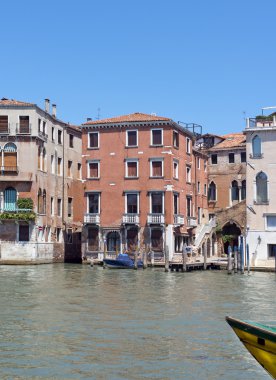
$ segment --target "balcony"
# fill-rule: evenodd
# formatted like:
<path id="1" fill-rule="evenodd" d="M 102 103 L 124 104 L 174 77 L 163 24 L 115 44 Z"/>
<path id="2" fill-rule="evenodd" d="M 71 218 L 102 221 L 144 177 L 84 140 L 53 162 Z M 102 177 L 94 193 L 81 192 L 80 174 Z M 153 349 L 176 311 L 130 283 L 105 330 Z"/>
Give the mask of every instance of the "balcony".
<path id="1" fill-rule="evenodd" d="M 187 226 L 190 227 L 197 227 L 197 218 L 193 217 L 187 217 Z"/>
<path id="2" fill-rule="evenodd" d="M 1 224 L 3 220 L 19 221 L 34 221 L 36 217 L 36 215 L 33 211 L 32 209 L 26 208 L 19 208 L 14 204 L 11 204 L 4 206 L 4 208 L 0 210 L 0 218 Z"/>
<path id="3" fill-rule="evenodd" d="M 31 124 L 27 123 L 29 124 L 24 123 L 24 124 L 17 123 L 16 126 L 16 134 L 19 135 L 30 135 L 31 133 Z"/>
<path id="4" fill-rule="evenodd" d="M 90 214 L 88 213 L 84 215 L 84 223 L 89 224 L 93 224 L 100 225 L 100 214 Z"/>
<path id="5" fill-rule="evenodd" d="M 48 134 L 44 133 L 46 132 L 40 131 L 39 130 L 38 135 L 43 141 L 47 141 L 48 137 Z"/>
<path id="6" fill-rule="evenodd" d="M 184 216 L 179 214 L 175 214 L 174 217 L 174 225 L 184 225 Z"/>
<path id="7" fill-rule="evenodd" d="M 122 223 L 125 224 L 130 224 L 139 225 L 139 215 L 137 214 L 124 214 L 122 219 Z"/>
<path id="8" fill-rule="evenodd" d="M 246 122 L 246 129 L 262 128 L 271 127 L 276 127 L 276 116 L 274 115 L 272 116 L 267 116 L 269 117 L 263 116 L 262 116 L 254 118 L 248 118 Z"/>
<path id="9" fill-rule="evenodd" d="M 165 220 L 165 218 L 164 214 L 148 214 L 147 219 L 147 223 L 150 224 L 164 224 Z"/>

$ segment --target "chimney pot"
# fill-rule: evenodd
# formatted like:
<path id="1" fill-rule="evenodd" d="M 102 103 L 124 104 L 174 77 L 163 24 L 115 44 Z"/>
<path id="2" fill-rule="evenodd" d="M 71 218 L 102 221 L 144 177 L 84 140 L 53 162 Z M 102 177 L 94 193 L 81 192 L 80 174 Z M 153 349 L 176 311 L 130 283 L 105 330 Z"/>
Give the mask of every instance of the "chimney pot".
<path id="1" fill-rule="evenodd" d="M 52 115 L 55 119 L 56 117 L 56 104 L 52 104 Z"/>
<path id="2" fill-rule="evenodd" d="M 45 99 L 45 112 L 49 113 L 50 107 L 50 100 L 49 99 Z"/>

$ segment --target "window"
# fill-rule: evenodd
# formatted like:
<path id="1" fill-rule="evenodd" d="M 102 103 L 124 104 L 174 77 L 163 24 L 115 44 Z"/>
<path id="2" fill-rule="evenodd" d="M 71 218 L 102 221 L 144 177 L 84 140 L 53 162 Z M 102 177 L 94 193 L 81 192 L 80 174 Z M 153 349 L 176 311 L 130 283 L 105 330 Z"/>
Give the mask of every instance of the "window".
<path id="1" fill-rule="evenodd" d="M 173 205 L 174 215 L 180 214 L 179 213 L 179 194 L 175 193 L 174 192 L 173 199 Z"/>
<path id="2" fill-rule="evenodd" d="M 233 180 L 235 181 L 232 181 L 231 188 L 231 200 L 234 201 L 239 201 L 239 187 L 237 181 Z"/>
<path id="3" fill-rule="evenodd" d="M 69 134 L 69 147 L 72 148 L 74 147 L 74 136 L 71 134 Z"/>
<path id="4" fill-rule="evenodd" d="M 191 153 L 191 142 L 190 138 L 186 137 L 186 153 L 189 154 Z"/>
<path id="5" fill-rule="evenodd" d="M 229 157 L 228 160 L 229 158 L 229 163 L 235 163 L 235 157 L 234 153 L 229 153 Z"/>
<path id="6" fill-rule="evenodd" d="M 9 187 L 5 189 L 4 194 L 4 211 L 14 211 L 16 210 L 17 194 L 16 190 L 12 187 Z"/>
<path id="7" fill-rule="evenodd" d="M 46 190 L 43 190 L 42 198 L 43 208 L 42 210 L 42 214 L 46 214 L 46 205 L 47 199 L 46 194 Z"/>
<path id="8" fill-rule="evenodd" d="M 8 133 L 9 131 L 8 116 L 4 115 L 1 115 L 0 118 L 0 134 L 3 133 Z"/>
<path id="9" fill-rule="evenodd" d="M 177 131 L 173 131 L 173 145 L 175 148 L 179 148 L 179 133 Z"/>
<path id="10" fill-rule="evenodd" d="M 162 214 L 163 212 L 163 193 L 159 192 L 161 193 L 155 192 L 157 193 L 151 193 L 151 213 Z"/>
<path id="11" fill-rule="evenodd" d="M 42 166 L 41 170 L 45 172 L 47 171 L 47 159 L 46 150 L 47 149 L 43 148 L 42 153 Z"/>
<path id="12" fill-rule="evenodd" d="M 207 193 L 207 186 L 208 185 L 204 184 L 204 194 L 206 197 Z"/>
<path id="13" fill-rule="evenodd" d="M 209 184 L 208 195 L 208 200 L 211 201 L 216 201 L 216 186 L 214 182 L 213 181 Z"/>
<path id="14" fill-rule="evenodd" d="M 125 167 L 126 170 L 125 175 L 128 178 L 137 178 L 138 176 L 138 160 L 126 160 Z"/>
<path id="15" fill-rule="evenodd" d="M 198 210 L 198 224 L 202 223 L 201 222 L 202 211 L 200 207 L 199 206 L 197 212 Z"/>
<path id="16" fill-rule="evenodd" d="M 99 148 L 99 132 L 92 132 L 88 134 L 89 142 L 89 146 L 87 147 L 92 148 L 94 149 Z"/>
<path id="17" fill-rule="evenodd" d="M 30 129 L 29 116 L 19 116 L 19 130 L 17 132 L 24 134 L 25 133 L 30 133 Z"/>
<path id="18" fill-rule="evenodd" d="M 46 135 L 46 131 L 47 133 L 46 128 L 46 121 L 43 121 L 42 126 L 42 131 L 43 135 Z"/>
<path id="19" fill-rule="evenodd" d="M 19 226 L 19 241 L 28 241 L 30 240 L 29 235 L 29 224 L 24 224 L 20 223 Z"/>
<path id="20" fill-rule="evenodd" d="M 3 167 L 1 169 L 7 172 L 17 172 L 17 148 L 15 144 L 13 143 L 6 143 L 3 150 L 3 156 L 4 162 L 2 162 Z"/>
<path id="21" fill-rule="evenodd" d="M 60 218 L 62 215 L 62 201 L 59 197 L 57 200 L 57 214 Z"/>
<path id="22" fill-rule="evenodd" d="M 138 146 L 138 131 L 136 130 L 128 130 L 130 131 L 126 131 L 126 146 L 129 147 L 134 147 Z"/>
<path id="23" fill-rule="evenodd" d="M 90 193 L 88 196 L 88 213 L 91 214 L 99 214 L 100 207 L 99 205 L 100 197 L 99 193 Z"/>
<path id="24" fill-rule="evenodd" d="M 197 192 L 200 193 L 200 183 L 198 180 L 197 185 Z"/>
<path id="25" fill-rule="evenodd" d="M 128 193 L 130 194 L 126 194 L 126 213 L 129 214 L 137 214 L 139 213 L 138 208 L 138 194 L 136 193 Z"/>
<path id="26" fill-rule="evenodd" d="M 276 245 L 274 244 L 268 244 L 268 258 L 276 258 Z"/>
<path id="27" fill-rule="evenodd" d="M 68 198 L 68 217 L 72 217 L 73 213 L 73 198 L 69 197 Z"/>
<path id="28" fill-rule="evenodd" d="M 272 230 L 276 231 L 276 215 L 267 215 L 266 218 L 266 226 L 267 230 Z"/>
<path id="29" fill-rule="evenodd" d="M 207 160 L 204 160 L 204 172 L 208 171 L 207 170 Z"/>
<path id="30" fill-rule="evenodd" d="M 180 178 L 179 177 L 179 162 L 176 160 L 174 160 L 173 163 L 173 177 L 176 179 Z"/>
<path id="31" fill-rule="evenodd" d="M 38 118 L 38 132 L 42 131 L 41 130 L 41 120 L 42 119 Z"/>
<path id="32" fill-rule="evenodd" d="M 97 179 L 100 177 L 100 162 L 98 161 L 92 161 L 88 162 L 88 178 L 92 178 Z"/>
<path id="33" fill-rule="evenodd" d="M 241 194 L 241 200 L 247 199 L 246 198 L 246 180 L 244 180 L 242 181 Z"/>
<path id="34" fill-rule="evenodd" d="M 261 148 L 261 140 L 259 136 L 257 134 L 252 140 L 252 157 L 250 158 L 260 158 L 262 157 Z"/>
<path id="35" fill-rule="evenodd" d="M 61 230 L 62 232 L 61 228 L 57 228 L 57 242 L 61 242 L 62 240 L 62 233 Z"/>
<path id="36" fill-rule="evenodd" d="M 267 203 L 268 201 L 268 190 L 267 181 L 268 181 L 267 177 L 265 173 L 261 171 L 261 172 L 258 173 L 256 177 L 256 202 L 259 203 Z"/>
<path id="37" fill-rule="evenodd" d="M 150 162 L 150 177 L 153 177 L 158 178 L 163 177 L 163 160 L 161 159 L 151 159 Z"/>
<path id="38" fill-rule="evenodd" d="M 38 192 L 37 204 L 38 206 L 38 214 L 43 213 L 43 203 L 42 192 L 40 188 L 39 187 Z"/>
<path id="39" fill-rule="evenodd" d="M 38 165 L 37 166 L 40 171 L 41 167 L 41 149 L 42 148 L 38 147 L 38 151 L 37 162 Z"/>
<path id="40" fill-rule="evenodd" d="M 55 174 L 55 159 L 54 155 L 51 155 L 51 173 L 54 174 Z"/>
<path id="41" fill-rule="evenodd" d="M 60 130 L 58 130 L 58 144 L 62 144 L 62 131 Z"/>
<path id="42" fill-rule="evenodd" d="M 82 177 L 82 165 L 83 164 L 79 163 L 77 164 L 78 178 L 79 179 L 83 178 Z"/>
<path id="43" fill-rule="evenodd" d="M 72 177 L 72 161 L 69 160 L 68 162 L 67 175 L 68 177 Z"/>
<path id="44" fill-rule="evenodd" d="M 62 158 L 58 157 L 57 169 L 57 173 L 58 175 L 62 175 Z"/>
<path id="45" fill-rule="evenodd" d="M 201 165 L 201 162 L 200 157 L 197 157 L 197 169 L 200 169 Z"/>
<path id="46" fill-rule="evenodd" d="M 56 141 L 55 140 L 55 130 L 53 126 L 51 129 L 51 134 L 52 142 Z"/>
<path id="47" fill-rule="evenodd" d="M 192 215 L 192 197 L 187 196 L 186 199 L 186 207 L 187 217 L 191 217 Z"/>
<path id="48" fill-rule="evenodd" d="M 163 129 L 152 129 L 151 132 L 151 145 L 155 146 L 156 145 L 163 145 Z"/>
<path id="49" fill-rule="evenodd" d="M 50 206 L 51 210 L 49 211 L 51 211 L 51 215 L 54 215 L 54 199 L 55 198 L 51 197 L 50 202 Z"/>
<path id="50" fill-rule="evenodd" d="M 190 166 L 186 166 L 186 182 L 191 183 L 191 168 Z"/>
<path id="51" fill-rule="evenodd" d="M 240 153 L 241 161 L 242 162 L 246 162 L 246 152 L 242 152 Z"/>
<path id="52" fill-rule="evenodd" d="M 217 162 L 217 154 L 211 154 L 211 164 L 217 164 L 218 160 Z"/>

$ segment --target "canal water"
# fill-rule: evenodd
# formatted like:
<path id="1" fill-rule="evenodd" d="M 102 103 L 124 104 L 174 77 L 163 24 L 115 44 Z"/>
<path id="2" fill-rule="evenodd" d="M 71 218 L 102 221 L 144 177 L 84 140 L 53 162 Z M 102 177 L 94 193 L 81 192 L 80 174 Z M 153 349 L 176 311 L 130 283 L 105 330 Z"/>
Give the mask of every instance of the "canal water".
<path id="1" fill-rule="evenodd" d="M 249 275 L 229 275 L 224 271 L 213 271 L 186 273 L 166 273 L 162 270 L 111 270 L 89 266 L 56 264 L 37 266 L 0 266 L 1 323 L 0 328 L 0 379 L 183 379 L 187 380 L 216 379 L 224 380 L 265 379 L 270 378 L 243 347 L 223 318 L 227 315 L 263 322 L 276 322 L 276 276 L 270 273 L 253 273 Z"/>

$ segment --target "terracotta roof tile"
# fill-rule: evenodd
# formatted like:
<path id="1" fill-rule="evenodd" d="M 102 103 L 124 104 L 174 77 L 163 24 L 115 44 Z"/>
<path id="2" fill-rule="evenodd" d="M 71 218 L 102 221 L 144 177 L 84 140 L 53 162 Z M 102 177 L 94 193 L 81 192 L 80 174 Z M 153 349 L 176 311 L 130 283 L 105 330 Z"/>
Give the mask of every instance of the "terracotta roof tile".
<path id="1" fill-rule="evenodd" d="M 0 101 L 0 107 L 1 105 L 6 106 L 33 106 L 36 104 L 24 102 L 12 99 L 2 98 Z"/>
<path id="2" fill-rule="evenodd" d="M 88 125 L 107 124 L 115 124 L 133 122 L 141 122 L 162 121 L 171 121 L 171 119 L 154 115 L 147 114 L 141 113 L 131 113 L 133 114 L 124 115 L 116 117 L 103 119 L 101 120 L 97 120 L 89 121 L 83 124 L 84 125 Z"/>
<path id="3" fill-rule="evenodd" d="M 245 146 L 245 142 L 246 138 L 243 134 L 244 133 L 232 133 L 230 134 L 229 134 L 221 136 L 224 140 L 213 147 L 209 150 L 226 149 L 238 147 L 242 147 Z"/>

